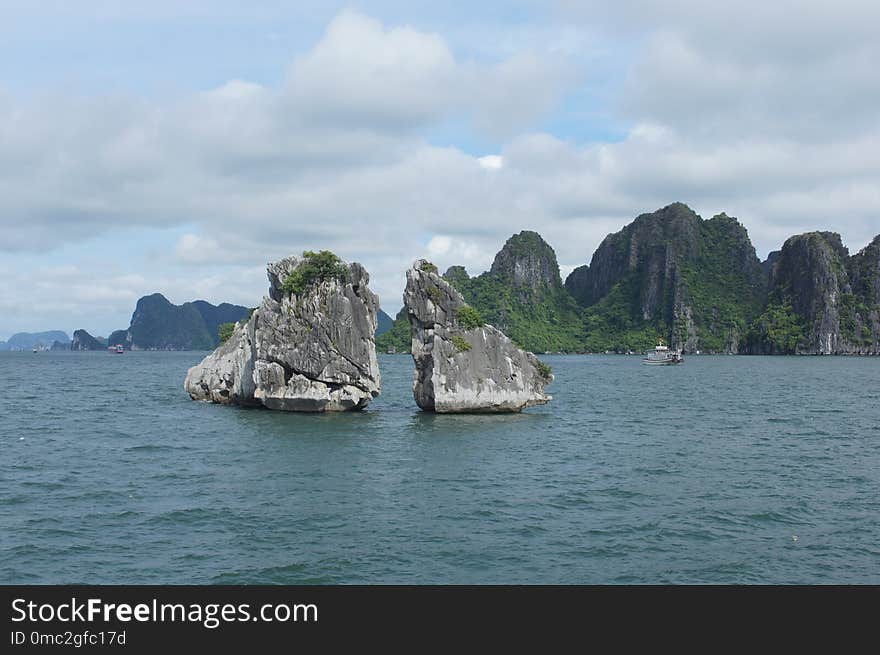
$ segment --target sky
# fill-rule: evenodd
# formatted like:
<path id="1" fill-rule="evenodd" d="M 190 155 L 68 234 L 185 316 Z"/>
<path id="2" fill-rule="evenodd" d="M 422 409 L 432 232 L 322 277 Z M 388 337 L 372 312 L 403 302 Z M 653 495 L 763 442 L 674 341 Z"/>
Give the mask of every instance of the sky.
<path id="1" fill-rule="evenodd" d="M 761 259 L 795 233 L 818 229 L 838 231 L 854 253 L 880 232 L 880 63 L 880 3 L 865 0 L 708 2 L 691 0 L 594 2 L 307 2 L 0 0 L 0 341 L 17 332 L 83 328 L 98 336 L 127 326 L 138 297 L 159 291 L 175 303 L 198 299 L 256 306 L 267 290 L 265 263 L 308 249 L 328 249 L 365 265 L 386 312 L 399 310 L 406 267 L 422 256 L 444 268 L 462 263 L 472 275 L 485 271 L 507 237 L 524 229 L 536 230 L 555 248 L 563 274 L 589 261 L 600 241 L 641 214 L 681 200 L 706 219 L 723 211 L 745 224 Z"/>

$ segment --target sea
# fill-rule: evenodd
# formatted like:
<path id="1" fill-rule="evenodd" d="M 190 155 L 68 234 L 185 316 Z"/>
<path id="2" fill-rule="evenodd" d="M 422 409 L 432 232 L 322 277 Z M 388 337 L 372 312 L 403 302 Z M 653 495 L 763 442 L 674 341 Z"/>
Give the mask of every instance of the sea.
<path id="1" fill-rule="evenodd" d="M 186 372 L 205 352 L 54 353 L 0 353 L 0 583 L 309 584 L 771 584 L 880 583 L 880 358 L 693 356 L 677 367 L 643 367 L 638 356 L 546 355 L 555 375 L 551 404 L 510 415 L 436 415 L 419 411 L 412 398 L 413 363 L 409 355 L 380 355 L 382 394 L 364 412 L 320 415 L 281 413 L 192 402 L 182 388 Z"/>

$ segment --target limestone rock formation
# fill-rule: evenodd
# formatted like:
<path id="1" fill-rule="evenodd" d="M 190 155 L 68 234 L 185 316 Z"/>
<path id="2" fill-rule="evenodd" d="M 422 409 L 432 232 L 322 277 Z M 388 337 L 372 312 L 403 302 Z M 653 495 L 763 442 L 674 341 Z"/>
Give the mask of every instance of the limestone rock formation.
<path id="1" fill-rule="evenodd" d="M 544 393 L 544 386 L 554 379 L 549 367 L 538 360 L 533 354 L 520 349 L 498 329 L 484 324 L 476 311 L 467 304 L 455 288 L 438 275 L 435 265 L 419 259 L 408 272 L 404 300 L 411 327 L 412 353 L 415 364 L 414 394 L 416 402 L 423 410 L 441 413 L 470 412 L 517 412 L 531 406 L 547 403 L 552 397 Z"/>
<path id="2" fill-rule="evenodd" d="M 315 412 L 352 410 L 364 408 L 380 391 L 380 379 L 374 341 L 377 324 L 378 298 L 368 287 L 369 275 L 359 263 L 346 264 L 327 251 L 319 253 L 306 252 L 302 258 L 290 257 L 269 265 L 267 271 L 270 283 L 269 294 L 246 322 L 237 324 L 231 337 L 198 365 L 189 370 L 184 386 L 193 399 L 240 405 L 259 405 L 278 410 Z"/>
<path id="3" fill-rule="evenodd" d="M 514 287 L 536 289 L 562 285 L 556 256 L 553 250 L 538 233 L 531 231 L 523 231 L 508 239 L 501 251 L 496 254 L 490 272 L 511 282 Z"/>
<path id="4" fill-rule="evenodd" d="M 175 305 L 159 292 L 138 299 L 129 328 L 111 333 L 108 345 L 122 344 L 127 350 L 209 350 L 218 346 L 218 327 L 224 323 L 234 323 L 248 316 L 249 308 L 223 303 L 217 306 L 201 300 Z"/>
<path id="5" fill-rule="evenodd" d="M 69 349 L 73 351 L 80 351 L 105 350 L 107 347 L 106 341 L 96 338 L 89 334 L 86 330 L 80 329 L 74 331 L 72 340 L 70 344 Z"/>
<path id="6" fill-rule="evenodd" d="M 737 220 L 722 213 L 706 221 L 682 203 L 674 203 L 653 213 L 641 215 L 620 231 L 607 236 L 593 255 L 590 265 L 575 268 L 564 282 L 569 291 L 586 309 L 587 347 L 593 351 L 640 349 L 661 335 L 668 339 L 671 346 L 691 353 L 697 350 L 736 353 L 749 323 L 760 311 L 766 288 L 766 278 L 746 230 Z"/>
<path id="7" fill-rule="evenodd" d="M 750 354 L 880 354 L 880 236 L 856 255 L 850 256 L 839 234 L 831 232 L 810 232 L 789 238 L 770 266 L 770 292 L 765 309 L 752 326 L 743 351 Z"/>

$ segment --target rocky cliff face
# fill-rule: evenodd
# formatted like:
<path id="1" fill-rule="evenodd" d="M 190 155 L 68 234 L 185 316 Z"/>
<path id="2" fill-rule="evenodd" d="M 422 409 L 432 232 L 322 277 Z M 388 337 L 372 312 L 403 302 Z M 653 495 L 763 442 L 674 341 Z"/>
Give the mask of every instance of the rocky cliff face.
<path id="1" fill-rule="evenodd" d="M 851 258 L 848 264 L 851 297 L 843 295 L 843 307 L 842 330 L 851 352 L 862 354 L 880 354 L 880 236 L 878 234 L 868 246 Z"/>
<path id="2" fill-rule="evenodd" d="M 576 268 L 568 277 L 565 284 L 574 297 L 584 306 L 591 306 L 606 296 L 626 274 L 636 271 L 640 273 L 639 311 L 646 321 L 662 312 L 663 290 L 672 275 L 676 262 L 681 259 L 693 259 L 697 253 L 700 218 L 684 204 L 675 203 L 650 214 L 642 214 L 620 232 L 607 236 L 593 255 L 590 265 Z"/>
<path id="3" fill-rule="evenodd" d="M 830 232 L 811 232 L 789 238 L 770 268 L 770 289 L 765 310 L 753 325 L 743 351 L 753 354 L 880 354 L 880 296 L 878 292 L 880 261 L 880 236 L 857 255 L 850 257 L 838 234 Z"/>
<path id="4" fill-rule="evenodd" d="M 91 336 L 87 331 L 81 329 L 74 331 L 72 340 L 70 344 L 70 350 L 75 351 L 84 351 L 105 350 L 107 346 L 106 342 L 97 339 Z"/>
<path id="5" fill-rule="evenodd" d="M 562 285 L 557 259 L 554 251 L 537 232 L 523 231 L 508 239 L 500 251 L 496 254 L 490 272 L 518 289 L 529 289 L 536 291 L 544 287 L 554 287 Z"/>
<path id="6" fill-rule="evenodd" d="M 749 323 L 759 310 L 766 283 L 758 260 L 745 228 L 734 219 L 722 213 L 705 221 L 684 204 L 675 203 L 653 213 L 641 215 L 619 232 L 606 237 L 593 256 L 590 265 L 576 268 L 566 280 L 566 288 L 587 310 L 587 341 L 590 350 L 643 348 L 658 336 L 664 336 L 672 346 L 691 352 L 696 350 L 736 352 Z"/>
<path id="7" fill-rule="evenodd" d="M 552 398 L 544 393 L 544 386 L 554 379 L 550 370 L 533 355 L 518 348 L 499 330 L 483 323 L 477 311 L 468 305 L 454 287 L 437 274 L 436 267 L 424 260 L 418 260 L 408 272 L 404 301 L 411 327 L 413 359 L 415 363 L 414 396 L 420 409 L 442 413 L 467 412 L 517 412 L 527 407 L 548 402 Z"/>
<path id="8" fill-rule="evenodd" d="M 230 339 L 188 373 L 184 386 L 192 398 L 227 404 L 256 405 L 287 411 L 342 411 L 364 408 L 380 392 L 380 377 L 373 336 L 377 326 L 378 298 L 368 287 L 369 275 L 361 265 L 338 263 L 333 275 L 312 274 L 310 252 L 302 258 L 291 257 L 269 265 L 267 270 L 270 283 L 269 295 L 246 323 L 237 325 Z M 301 288 L 293 288 L 287 283 L 299 276 Z"/>

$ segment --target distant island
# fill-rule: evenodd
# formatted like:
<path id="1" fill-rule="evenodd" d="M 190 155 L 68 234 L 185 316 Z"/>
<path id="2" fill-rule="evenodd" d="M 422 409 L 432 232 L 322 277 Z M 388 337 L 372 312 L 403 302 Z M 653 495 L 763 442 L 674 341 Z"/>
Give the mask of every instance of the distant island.
<path id="1" fill-rule="evenodd" d="M 0 350 L 30 350 L 35 347 L 42 350 L 100 351 L 121 344 L 125 350 L 159 350 L 172 351 L 195 350 L 211 350 L 217 347 L 236 322 L 246 320 L 252 310 L 243 306 L 225 303 L 216 306 L 201 299 L 175 306 L 159 292 L 138 299 L 129 328 L 113 331 L 108 337 L 94 336 L 82 329 L 74 330 L 72 339 L 63 331 L 54 331 L 35 333 L 17 333 L 7 342 L 0 342 Z M 378 318 L 379 324 L 376 334 L 381 334 L 391 328 L 393 321 L 386 313 L 380 310 Z"/>
<path id="2" fill-rule="evenodd" d="M 54 344 L 58 344 L 65 348 L 71 341 L 67 333 L 59 330 L 52 330 L 43 332 L 31 333 L 27 333 L 23 332 L 12 335 L 8 341 L 0 341 L 0 351 L 29 351 L 35 348 L 42 350 L 48 350 L 52 349 Z"/>
<path id="3" fill-rule="evenodd" d="M 759 260 L 745 228 L 736 219 L 722 213 L 705 221 L 683 203 L 674 203 L 655 212 L 639 215 L 632 223 L 603 240 L 588 265 L 579 266 L 562 282 L 554 250 L 535 232 L 525 231 L 511 237 L 497 254 L 490 270 L 471 278 L 462 266 L 452 266 L 443 275 L 491 324 L 500 328 L 521 346 L 534 352 L 641 352 L 655 345 L 659 337 L 687 353 L 764 354 L 880 354 L 880 234 L 861 252 L 851 256 L 836 232 L 814 232 L 793 236 L 764 262 Z M 410 351 L 409 323 L 402 309 L 390 330 L 376 340 L 378 349 L 404 352 Z"/>

